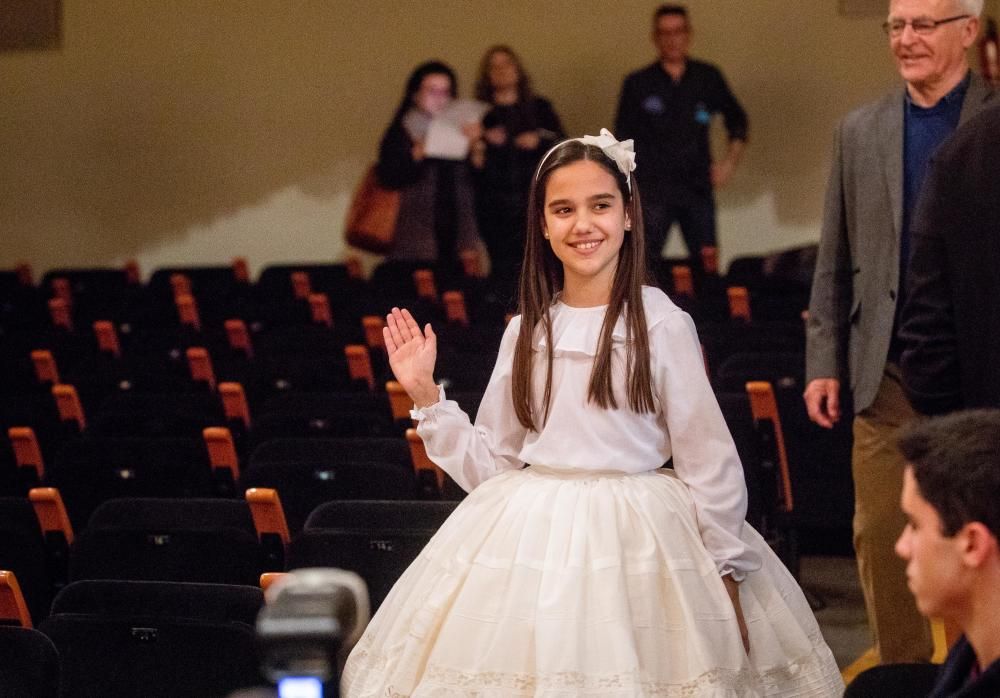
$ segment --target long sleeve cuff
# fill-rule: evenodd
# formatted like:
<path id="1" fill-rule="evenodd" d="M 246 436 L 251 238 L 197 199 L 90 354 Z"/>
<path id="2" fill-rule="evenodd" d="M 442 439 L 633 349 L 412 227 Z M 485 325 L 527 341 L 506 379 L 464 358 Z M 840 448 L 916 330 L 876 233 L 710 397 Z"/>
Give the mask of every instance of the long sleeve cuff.
<path id="1" fill-rule="evenodd" d="M 748 573 L 760 569 L 762 565 L 762 560 L 759 554 L 740 537 L 736 536 L 727 528 L 718 525 L 708 528 L 703 528 L 702 533 L 703 539 L 709 552 L 715 561 L 720 576 L 731 575 L 734 580 L 738 582 L 743 580 Z M 748 526 L 745 522 L 739 527 L 743 530 Z"/>
<path id="2" fill-rule="evenodd" d="M 415 420 L 419 422 L 429 417 L 432 417 L 443 408 L 443 404 L 446 400 L 444 388 L 442 385 L 438 385 L 438 401 L 425 407 L 420 408 L 414 405 L 410 412 L 411 419 Z"/>

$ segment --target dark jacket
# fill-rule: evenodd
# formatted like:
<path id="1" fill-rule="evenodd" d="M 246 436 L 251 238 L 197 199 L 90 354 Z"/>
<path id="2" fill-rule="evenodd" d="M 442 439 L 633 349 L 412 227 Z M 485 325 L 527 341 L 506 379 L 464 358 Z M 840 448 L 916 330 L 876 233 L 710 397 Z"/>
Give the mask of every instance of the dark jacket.
<path id="1" fill-rule="evenodd" d="M 451 161 L 427 158 L 416 162 L 412 155 L 413 141 L 400 119 L 389 126 L 381 142 L 376 173 L 382 186 L 400 191 L 400 207 L 394 243 L 388 257 L 403 260 L 437 261 L 457 265 L 458 251 L 479 248 L 479 239 L 475 217 L 473 184 L 469 166 L 466 161 Z"/>
<path id="2" fill-rule="evenodd" d="M 937 682 L 928 698 L 997 698 L 1000 694 L 1000 660 L 996 661 L 984 669 L 976 679 L 970 682 L 969 678 L 976 663 L 975 653 L 964 636 L 954 645 L 940 671 Z"/>
<path id="3" fill-rule="evenodd" d="M 508 140 L 502 145 L 497 146 L 487 143 L 485 161 L 479 176 L 479 193 L 481 197 L 502 204 L 516 207 L 515 216 L 523 219 L 529 190 L 535 169 L 541 157 L 554 143 L 563 138 L 562 125 L 549 101 L 539 96 L 534 96 L 528 101 L 511 105 L 496 105 L 483 117 L 483 128 L 503 127 Z M 539 132 L 540 140 L 538 147 L 533 150 L 524 150 L 514 145 L 517 135 L 532 131 Z"/>
<path id="4" fill-rule="evenodd" d="M 871 406 L 883 377 L 893 333 L 900 268 L 900 240 L 903 218 L 904 87 L 899 87 L 876 101 L 851 111 L 841 122 L 836 131 L 807 326 L 806 382 L 819 378 L 835 378 L 851 390 L 854 409 L 859 412 Z M 960 125 L 988 106 L 991 91 L 984 79 L 973 74 L 964 100 Z"/>
<path id="5" fill-rule="evenodd" d="M 915 216 L 906 303 L 901 318 L 900 337 L 904 345 L 901 362 L 904 385 L 916 409 L 929 415 L 961 408 L 1000 406 L 1000 104 L 994 104 L 961 126 L 934 156 Z"/>

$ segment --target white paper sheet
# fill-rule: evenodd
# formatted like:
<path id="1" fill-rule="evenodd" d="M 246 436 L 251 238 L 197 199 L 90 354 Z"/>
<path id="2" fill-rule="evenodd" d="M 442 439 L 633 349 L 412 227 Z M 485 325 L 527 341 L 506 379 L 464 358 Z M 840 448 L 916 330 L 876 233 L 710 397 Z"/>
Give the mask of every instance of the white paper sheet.
<path id="1" fill-rule="evenodd" d="M 425 156 L 436 158 L 454 160 L 464 160 L 468 155 L 470 143 L 461 128 L 467 124 L 478 123 L 490 108 L 488 104 L 474 100 L 464 99 L 456 99 L 443 112 L 433 118 L 430 124 L 424 146 Z"/>

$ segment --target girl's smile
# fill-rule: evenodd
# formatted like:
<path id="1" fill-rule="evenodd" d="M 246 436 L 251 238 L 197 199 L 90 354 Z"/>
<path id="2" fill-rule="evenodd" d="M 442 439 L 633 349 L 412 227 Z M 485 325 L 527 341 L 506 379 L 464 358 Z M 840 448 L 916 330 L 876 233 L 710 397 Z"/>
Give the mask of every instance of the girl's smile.
<path id="1" fill-rule="evenodd" d="M 588 298 L 609 294 L 624 238 L 624 231 L 629 223 L 615 178 L 602 166 L 592 161 L 580 160 L 553 171 L 546 185 L 543 229 L 555 254 L 564 267 L 564 299 L 571 299 L 584 289 Z M 606 298 L 597 298 L 600 303 L 607 302 Z"/>

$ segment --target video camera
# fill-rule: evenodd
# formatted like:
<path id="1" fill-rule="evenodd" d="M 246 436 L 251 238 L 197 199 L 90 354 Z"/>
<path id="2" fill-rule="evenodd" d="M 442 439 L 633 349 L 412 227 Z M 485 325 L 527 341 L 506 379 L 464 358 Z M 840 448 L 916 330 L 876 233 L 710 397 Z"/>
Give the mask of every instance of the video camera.
<path id="1" fill-rule="evenodd" d="M 270 586 L 266 593 L 266 604 L 258 615 L 256 626 L 262 673 L 269 681 L 277 686 L 277 695 L 272 690 L 239 692 L 230 698 L 261 698 L 275 695 L 279 698 L 339 698 L 340 673 L 347 654 L 360 637 L 369 619 L 369 600 L 366 586 L 357 574 L 337 569 L 313 568 L 296 570 L 284 575 Z"/>

